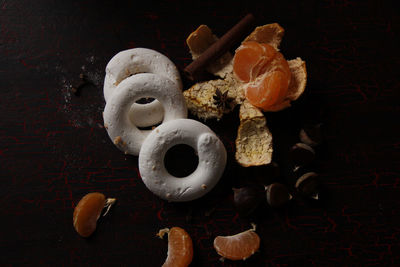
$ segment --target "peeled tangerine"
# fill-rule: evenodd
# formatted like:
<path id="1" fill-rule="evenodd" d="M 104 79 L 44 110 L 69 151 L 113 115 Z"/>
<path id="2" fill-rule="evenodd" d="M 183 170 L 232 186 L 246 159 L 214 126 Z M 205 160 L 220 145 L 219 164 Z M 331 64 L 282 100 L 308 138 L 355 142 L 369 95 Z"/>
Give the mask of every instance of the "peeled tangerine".
<path id="1" fill-rule="evenodd" d="M 106 199 L 103 193 L 93 192 L 95 193 L 89 193 L 82 198 L 77 205 L 74 210 L 73 217 L 73 224 L 76 231 L 83 237 L 89 237 L 96 229 L 97 221 L 100 216 L 103 209 L 105 208 L 107 209 L 104 215 L 106 215 L 111 205 L 115 203 L 116 199 L 112 198 Z"/>
<path id="2" fill-rule="evenodd" d="M 193 247 L 192 240 L 188 233 L 183 229 L 179 227 L 173 227 L 170 229 L 163 229 L 159 231 L 158 235 L 161 239 L 165 233 L 168 233 L 168 253 L 167 258 L 162 267 L 187 267 L 191 263 L 193 256 Z"/>
<path id="3" fill-rule="evenodd" d="M 260 243 L 260 239 L 255 230 L 255 225 L 253 225 L 253 228 L 235 235 L 229 236 L 217 236 L 214 240 L 214 247 L 218 254 L 224 258 L 232 260 L 244 260 L 248 258 L 252 255 L 259 249 Z"/>
<path id="4" fill-rule="evenodd" d="M 251 104 L 265 111 L 274 111 L 276 106 L 284 101 L 288 91 L 289 83 L 291 79 L 291 74 L 288 63 L 285 59 L 282 54 L 269 44 L 252 41 L 246 41 L 237 49 L 233 61 L 233 69 L 237 78 L 244 83 L 245 96 Z"/>

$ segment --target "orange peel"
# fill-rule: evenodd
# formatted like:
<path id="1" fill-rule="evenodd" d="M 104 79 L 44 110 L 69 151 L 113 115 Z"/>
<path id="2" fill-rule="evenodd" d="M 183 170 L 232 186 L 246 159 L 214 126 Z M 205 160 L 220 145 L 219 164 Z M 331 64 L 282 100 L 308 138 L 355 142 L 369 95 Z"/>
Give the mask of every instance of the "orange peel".
<path id="1" fill-rule="evenodd" d="M 233 56 L 227 52 L 224 56 L 212 63 L 207 67 L 207 71 L 219 77 L 218 79 L 197 83 L 184 92 L 187 106 L 190 112 L 202 119 L 221 119 L 223 115 L 230 112 L 233 108 L 229 110 L 221 110 L 214 103 L 213 96 L 218 88 L 222 92 L 228 91 L 229 97 L 235 98 L 235 104 L 244 106 L 242 114 L 252 109 L 258 109 L 246 101 L 243 83 L 237 80 L 233 73 Z M 256 166 L 270 164 L 272 157 L 272 138 L 266 124 L 266 120 L 264 115 L 260 109 L 258 114 L 253 118 L 242 116 L 236 141 L 236 152 L 235 156 L 238 163 L 245 167 L 252 166 Z M 291 106 L 291 102 L 297 100 L 303 93 L 305 89 L 307 79 L 306 64 L 300 57 L 287 61 L 291 75 L 290 81 L 287 89 L 284 95 L 276 95 L 281 100 L 268 107 L 268 111 L 274 112 L 282 110 Z M 244 39 L 243 42 L 250 41 L 269 44 L 278 51 L 284 34 L 284 29 L 277 23 L 273 23 L 256 27 L 253 32 Z M 205 51 L 206 44 L 211 45 L 211 39 L 213 43 L 218 39 L 206 25 L 201 25 L 197 30 L 188 37 L 187 44 L 194 60 Z M 256 149 L 256 142 L 263 143 L 262 149 Z M 206 38 L 206 42 L 201 38 Z"/>

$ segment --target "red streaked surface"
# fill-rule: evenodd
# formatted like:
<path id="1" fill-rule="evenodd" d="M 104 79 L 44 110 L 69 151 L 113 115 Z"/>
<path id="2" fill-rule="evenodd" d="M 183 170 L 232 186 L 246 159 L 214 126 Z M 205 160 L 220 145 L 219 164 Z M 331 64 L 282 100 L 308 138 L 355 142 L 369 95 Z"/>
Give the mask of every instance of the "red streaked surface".
<path id="1" fill-rule="evenodd" d="M 389 2 L 369 1 L 300 1 L 293 3 L 274 1 L 264 5 L 247 1 L 238 6 L 231 3 L 218 5 L 211 1 L 192 2 L 166 1 L 161 4 L 146 2 L 139 6 L 130 1 L 41 1 L 0 1 L 0 206 L 0 230 L 1 266 L 31 265 L 74 266 L 83 265 L 162 266 L 167 250 L 167 242 L 154 237 L 160 228 L 176 226 L 184 228 L 192 238 L 194 247 L 193 266 L 390 266 L 399 262 L 399 203 L 399 115 L 399 14 Z M 285 210 L 273 211 L 263 206 L 255 218 L 240 218 L 233 209 L 231 188 L 247 183 L 263 174 L 263 168 L 244 169 L 234 162 L 234 143 L 238 121 L 237 110 L 219 122 L 207 121 L 208 125 L 220 136 L 228 151 L 228 165 L 222 180 L 214 190 L 204 198 L 190 203 L 175 204 L 162 201 L 150 193 L 141 181 L 137 166 L 137 158 L 123 155 L 110 141 L 102 124 L 103 97 L 102 90 L 105 65 L 116 52 L 133 47 L 147 47 L 164 53 L 181 69 L 190 62 L 190 55 L 184 42 L 188 34 L 204 23 L 211 27 L 217 35 L 221 35 L 248 12 L 252 12 L 260 24 L 278 22 L 286 29 L 280 50 L 288 60 L 299 56 L 306 61 L 309 78 L 305 95 L 288 110 L 268 115 L 267 122 L 274 136 L 276 153 L 273 158 L 282 166 L 287 166 L 286 152 L 297 140 L 297 134 L 302 124 L 310 120 L 324 122 L 326 136 L 325 145 L 318 150 L 314 169 L 323 175 L 324 197 L 319 205 L 296 199 Z M 72 224 L 73 209 L 82 196 L 94 190 L 119 199 L 106 218 L 100 221 L 94 235 L 87 240 L 77 236 Z M 218 235 L 231 235 L 249 228 L 251 222 L 256 223 L 261 242 L 260 251 L 244 262 L 220 262 L 211 242 Z M 69 92 L 69 86 L 76 83 L 82 68 L 95 85 L 84 88 L 79 98 Z M 293 189 L 294 180 L 284 169 L 279 180 Z"/>

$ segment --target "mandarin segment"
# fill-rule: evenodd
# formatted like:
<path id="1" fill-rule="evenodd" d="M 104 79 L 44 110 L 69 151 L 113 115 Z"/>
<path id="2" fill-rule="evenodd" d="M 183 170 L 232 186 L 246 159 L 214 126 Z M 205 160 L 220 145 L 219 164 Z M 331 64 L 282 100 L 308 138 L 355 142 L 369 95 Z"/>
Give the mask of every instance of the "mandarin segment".
<path id="1" fill-rule="evenodd" d="M 248 82 L 254 79 L 258 74 L 258 70 L 260 69 L 263 59 L 259 56 L 264 53 L 264 49 L 255 42 L 246 42 L 236 50 L 236 52 L 233 63 L 234 67 L 234 72 L 239 79 L 244 82 Z"/>
<path id="2" fill-rule="evenodd" d="M 170 230 L 162 229 L 162 233 L 157 234 L 161 237 L 167 232 L 168 234 L 168 252 L 166 260 L 162 266 L 165 267 L 187 267 L 191 262 L 193 258 L 193 245 L 192 240 L 188 233 L 183 229 L 179 227 L 172 227 Z"/>
<path id="3" fill-rule="evenodd" d="M 103 193 L 93 192 L 93 193 L 89 193 L 82 198 L 77 205 L 74 210 L 73 217 L 73 225 L 78 234 L 84 237 L 89 237 L 96 229 L 97 221 L 101 214 L 103 208 L 107 208 L 107 213 L 111 205 L 117 200 L 110 198 L 106 199 Z"/>
<path id="4" fill-rule="evenodd" d="M 287 93 L 291 76 L 289 66 L 283 55 L 270 45 L 265 43 L 258 43 L 254 41 L 243 42 L 236 52 L 234 57 L 233 66 L 234 73 L 239 80 L 244 83 L 244 88 L 246 97 L 252 105 L 260 108 L 265 111 L 268 111 L 270 107 L 274 106 L 283 101 Z"/>
<path id="5" fill-rule="evenodd" d="M 255 231 L 254 225 L 253 228 L 235 235 L 229 236 L 217 236 L 214 240 L 214 247 L 218 254 L 224 258 L 232 260 L 245 260 L 255 253 L 259 249 L 260 243 L 260 239 L 258 235 Z"/>

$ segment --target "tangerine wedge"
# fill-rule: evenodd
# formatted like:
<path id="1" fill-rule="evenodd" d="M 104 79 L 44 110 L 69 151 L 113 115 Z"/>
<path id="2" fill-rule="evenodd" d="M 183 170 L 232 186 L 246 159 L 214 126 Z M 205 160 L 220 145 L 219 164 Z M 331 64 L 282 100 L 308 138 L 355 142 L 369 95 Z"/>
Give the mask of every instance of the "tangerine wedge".
<path id="1" fill-rule="evenodd" d="M 232 260 L 244 260 L 248 258 L 252 255 L 259 249 L 260 243 L 260 239 L 255 230 L 254 225 L 253 228 L 235 235 L 229 236 L 217 236 L 214 240 L 214 247 L 218 254 L 224 258 Z"/>
<path id="2" fill-rule="evenodd" d="M 161 229 L 158 235 L 162 238 L 165 233 L 168 233 L 168 252 L 166 260 L 162 266 L 163 267 L 187 267 L 191 262 L 193 258 L 193 245 L 192 240 L 188 233 L 183 229 L 179 227 L 173 227 L 170 229 Z"/>
<path id="3" fill-rule="evenodd" d="M 116 198 L 105 198 L 104 194 L 96 192 L 86 194 L 82 199 L 81 199 L 75 208 L 73 214 L 73 225 L 78 234 L 84 237 L 89 237 L 95 231 L 97 226 L 97 222 L 104 208 L 107 209 L 103 216 L 106 215 L 112 205 L 116 202 Z"/>
<path id="4" fill-rule="evenodd" d="M 270 45 L 265 43 L 260 43 L 253 41 L 244 42 L 236 51 L 233 61 L 233 67 L 234 73 L 238 79 L 244 83 L 245 96 L 251 104 L 265 111 L 269 111 L 271 107 L 275 106 L 283 102 L 286 97 L 291 77 L 289 66 L 283 55 Z"/>

